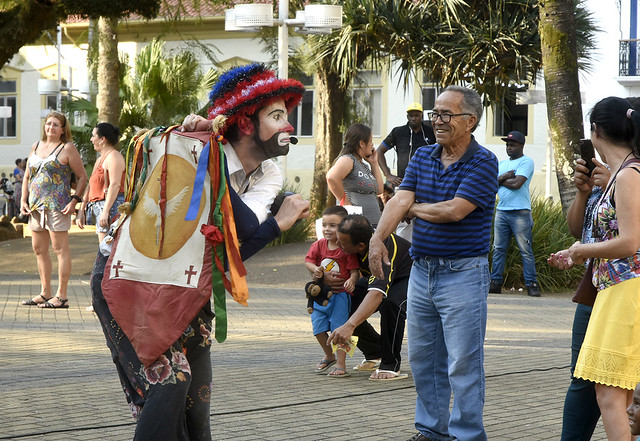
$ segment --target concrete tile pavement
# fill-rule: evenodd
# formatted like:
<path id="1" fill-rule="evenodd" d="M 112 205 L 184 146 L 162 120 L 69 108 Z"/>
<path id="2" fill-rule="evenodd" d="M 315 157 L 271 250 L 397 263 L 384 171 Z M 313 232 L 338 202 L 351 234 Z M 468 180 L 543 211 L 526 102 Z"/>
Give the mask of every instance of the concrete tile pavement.
<path id="1" fill-rule="evenodd" d="M 214 388 L 212 396 L 212 432 L 214 440 L 405 440 L 414 434 L 413 423 L 415 391 L 411 380 L 384 383 L 368 381 L 365 373 L 355 373 L 348 379 L 332 379 L 313 373 L 313 368 L 322 355 L 313 336 L 301 289 L 252 286 L 249 309 L 229 301 L 229 339 L 212 349 Z M 32 276 L 0 275 L 0 440 L 127 440 L 133 438 L 134 427 L 97 319 L 93 314 L 84 310 L 90 301 L 88 277 L 75 277 L 71 280 L 69 294 L 71 307 L 66 310 L 43 310 L 19 305 L 19 301 L 39 293 L 39 281 Z M 486 342 L 486 389 L 485 422 L 489 440 L 557 440 L 560 436 L 563 399 L 569 379 L 569 345 L 574 306 L 567 295 L 548 295 L 535 299 L 516 294 L 489 295 L 489 319 Z M 607 439 L 600 424 L 593 440 Z M 348 358 L 348 367 L 355 365 L 361 357 Z M 403 368 L 409 370 L 405 346 Z"/>

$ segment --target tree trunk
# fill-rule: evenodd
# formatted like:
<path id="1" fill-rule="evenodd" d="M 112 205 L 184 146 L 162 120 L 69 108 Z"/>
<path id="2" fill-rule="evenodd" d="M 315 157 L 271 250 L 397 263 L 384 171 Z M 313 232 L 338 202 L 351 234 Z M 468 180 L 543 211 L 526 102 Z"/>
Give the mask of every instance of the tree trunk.
<path id="1" fill-rule="evenodd" d="M 574 154 L 579 153 L 579 139 L 583 136 L 582 113 L 579 84 L 576 47 L 575 10 L 574 0 L 544 0 L 539 3 L 540 20 L 539 27 L 541 42 L 548 120 L 556 167 L 556 172 L 562 207 L 565 214 L 575 195 L 576 189 L 572 181 L 575 158 Z"/>
<path id="2" fill-rule="evenodd" d="M 88 100 L 95 104 L 97 95 L 99 56 L 99 37 L 98 20 L 94 18 L 90 18 L 89 21 L 87 41 L 88 39 L 87 61 L 89 89 L 89 95 Z"/>
<path id="3" fill-rule="evenodd" d="M 324 60 L 317 66 L 316 77 L 316 153 L 314 169 L 314 177 L 310 197 L 312 216 L 319 217 L 326 206 L 335 204 L 335 199 L 328 189 L 326 178 L 327 172 L 342 148 L 342 134 L 340 130 L 343 123 L 342 119 L 346 98 L 346 90 L 339 87 L 339 75 L 331 71 L 328 60 Z"/>
<path id="4" fill-rule="evenodd" d="M 99 40 L 98 90 L 98 93 L 96 102 L 98 110 L 98 118 L 99 122 L 108 122 L 118 127 L 120 111 L 119 82 L 119 71 L 120 65 L 118 55 L 117 18 L 100 17 L 98 24 Z"/>

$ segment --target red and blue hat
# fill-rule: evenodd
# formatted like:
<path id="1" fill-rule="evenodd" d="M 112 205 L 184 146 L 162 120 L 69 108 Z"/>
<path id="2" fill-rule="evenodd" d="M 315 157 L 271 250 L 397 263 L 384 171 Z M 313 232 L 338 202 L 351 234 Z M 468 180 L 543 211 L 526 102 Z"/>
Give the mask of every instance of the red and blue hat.
<path id="1" fill-rule="evenodd" d="M 213 87 L 209 95 L 211 105 L 208 110 L 208 119 L 213 119 L 219 115 L 224 115 L 227 119 L 225 125 L 227 127 L 234 125 L 241 116 L 249 116 L 277 99 L 283 99 L 288 112 L 299 104 L 305 91 L 304 86 L 299 81 L 292 79 L 278 79 L 274 71 L 268 70 L 264 64 L 255 63 L 233 68 L 222 74 L 219 80 Z"/>

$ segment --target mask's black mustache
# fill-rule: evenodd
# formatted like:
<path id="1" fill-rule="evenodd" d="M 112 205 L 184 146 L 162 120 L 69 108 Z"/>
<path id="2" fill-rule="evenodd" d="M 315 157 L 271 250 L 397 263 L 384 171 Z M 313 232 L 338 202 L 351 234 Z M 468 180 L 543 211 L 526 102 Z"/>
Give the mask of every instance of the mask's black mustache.
<path id="1" fill-rule="evenodd" d="M 290 143 L 295 145 L 296 144 L 298 143 L 298 139 L 296 137 L 292 136 L 290 136 Z"/>

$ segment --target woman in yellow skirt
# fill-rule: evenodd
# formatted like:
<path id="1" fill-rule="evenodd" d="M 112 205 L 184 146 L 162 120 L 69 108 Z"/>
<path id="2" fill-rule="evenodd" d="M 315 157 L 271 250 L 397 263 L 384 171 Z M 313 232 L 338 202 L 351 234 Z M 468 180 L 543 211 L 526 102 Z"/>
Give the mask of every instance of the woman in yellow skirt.
<path id="1" fill-rule="evenodd" d="M 574 376 L 596 382 L 596 394 L 608 440 L 632 440 L 626 410 L 631 401 L 633 390 L 640 380 L 640 111 L 634 111 L 626 99 L 610 97 L 597 102 L 590 115 L 591 141 L 599 154 L 604 157 L 611 168 L 612 177 L 596 208 L 593 227 L 594 243 L 575 243 L 569 250 L 569 255 L 574 263 L 582 263 L 590 258 L 594 258 L 593 273 L 593 282 L 598 292 L 584 341 L 578 359 Z"/>

